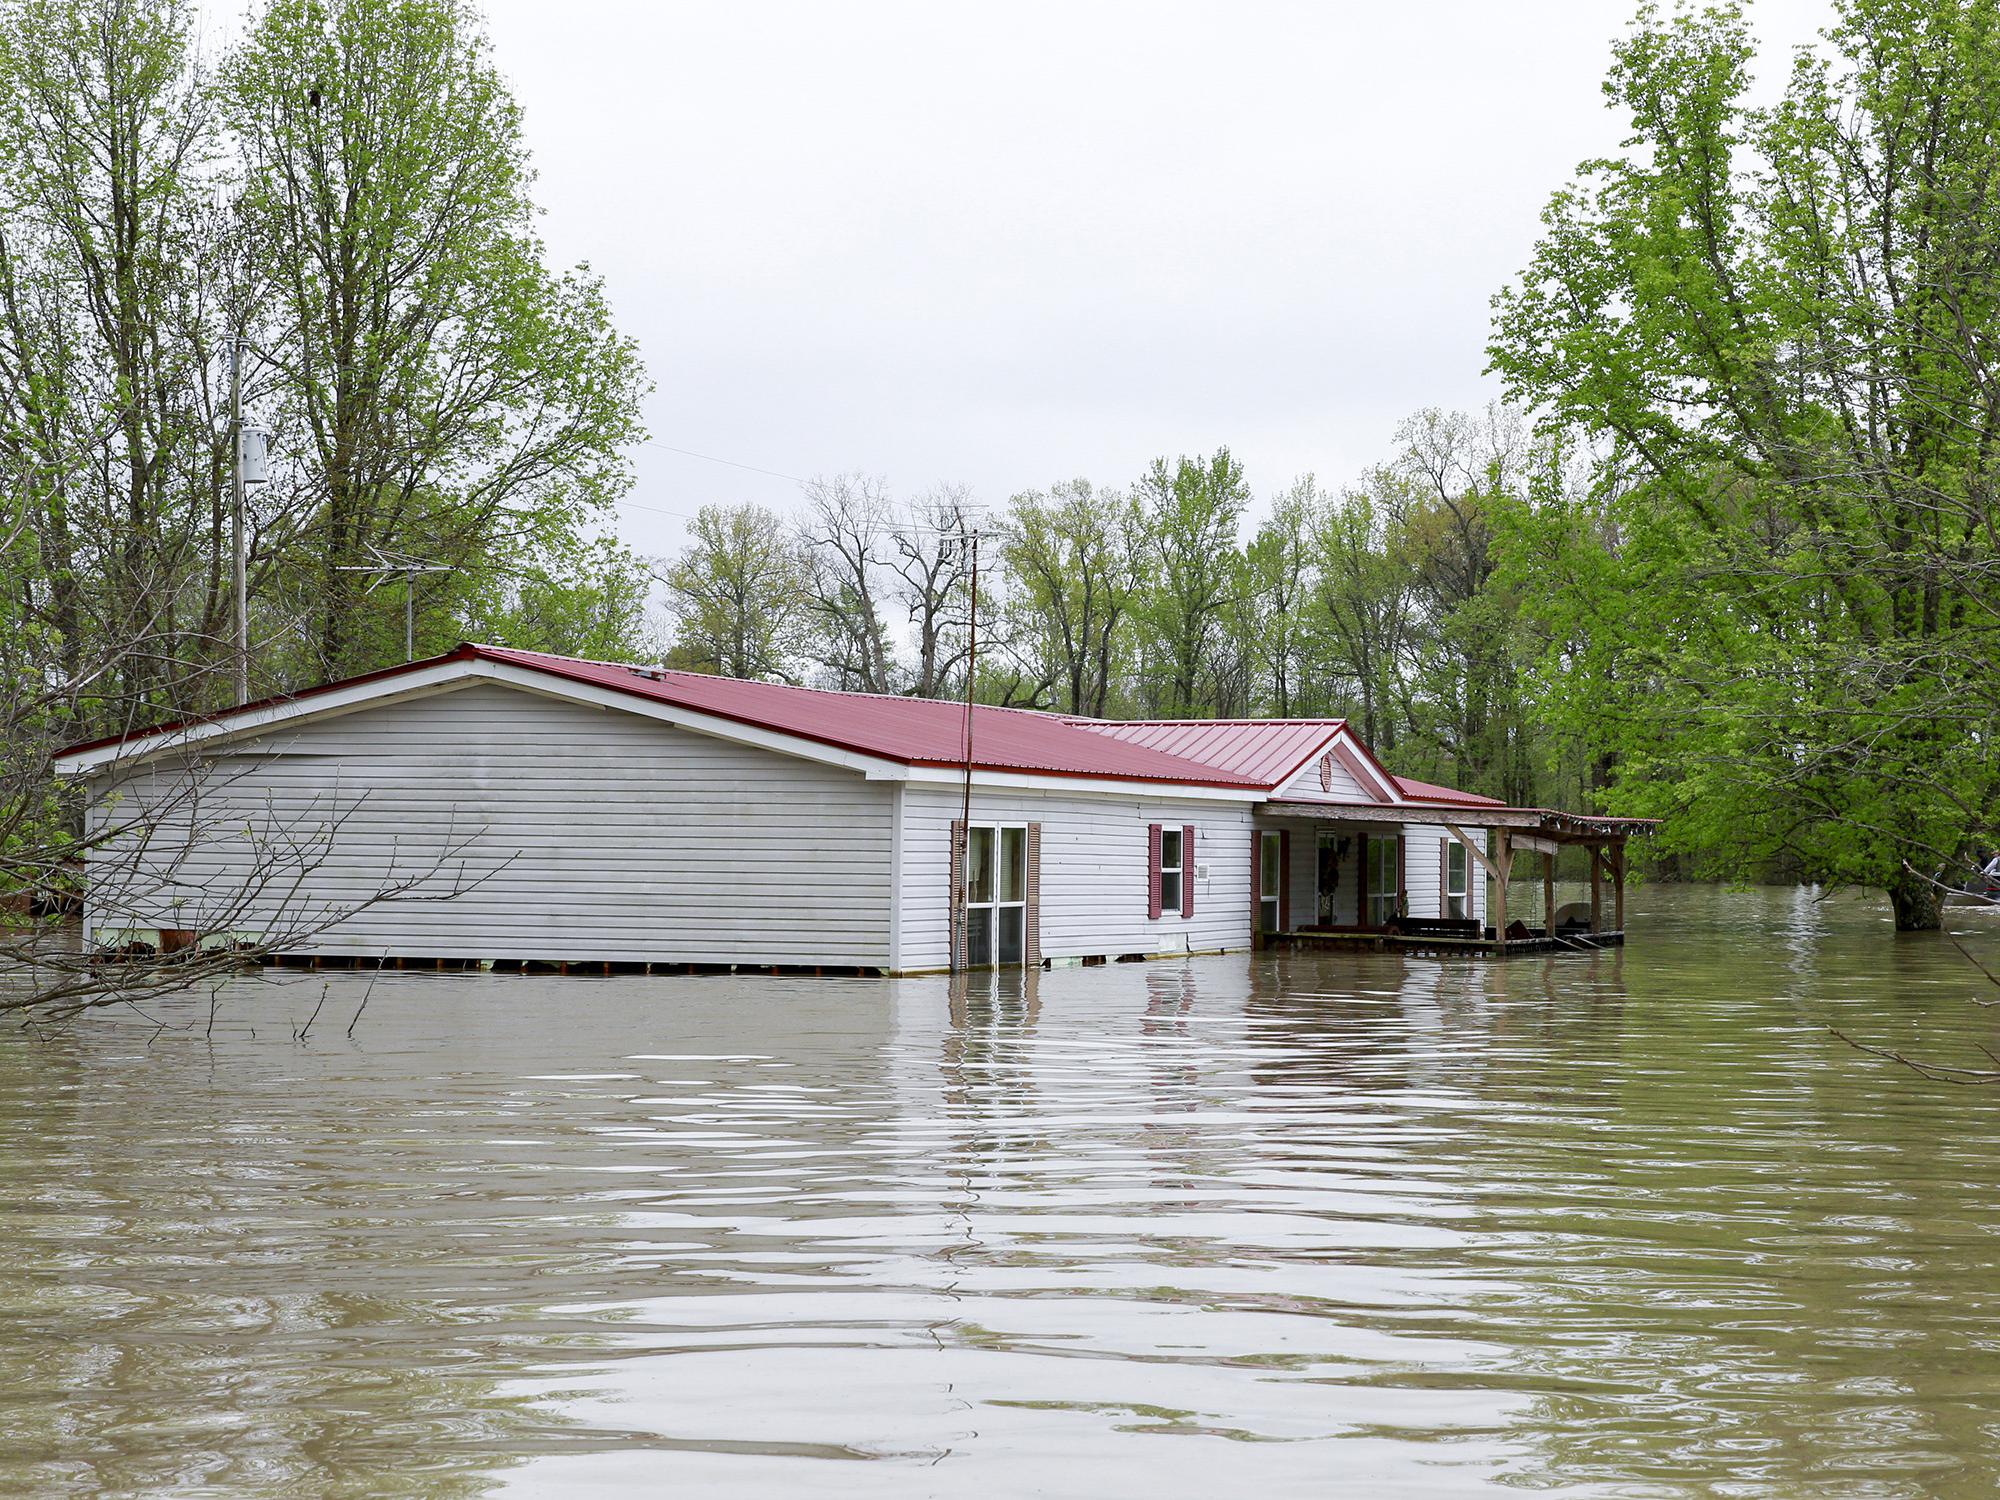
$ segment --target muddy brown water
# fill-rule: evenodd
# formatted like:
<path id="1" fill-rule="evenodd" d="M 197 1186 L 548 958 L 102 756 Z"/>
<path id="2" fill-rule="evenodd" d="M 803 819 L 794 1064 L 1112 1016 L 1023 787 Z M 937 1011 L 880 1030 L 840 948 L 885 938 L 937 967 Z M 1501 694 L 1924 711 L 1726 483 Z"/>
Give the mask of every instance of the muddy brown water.
<path id="1" fill-rule="evenodd" d="M 0 1493 L 237 1495 L 1446 1496 L 1513 1489 L 1606 1496 L 1988 1496 L 2000 1489 L 2000 1088 L 1953 1087 L 1852 1049 L 1827 1029 L 1969 1067 L 2000 1046 L 2000 998 L 1970 960 L 2000 972 L 1996 913 L 1953 911 L 1959 942 L 1895 939 L 1867 899 L 1656 888 L 1633 893 L 1633 944 L 1621 953 L 1476 964 L 1343 955 L 1206 959 L 977 982 L 384 975 L 290 976 L 205 996 L 91 1020 L 50 1039 L 0 1032 Z"/>

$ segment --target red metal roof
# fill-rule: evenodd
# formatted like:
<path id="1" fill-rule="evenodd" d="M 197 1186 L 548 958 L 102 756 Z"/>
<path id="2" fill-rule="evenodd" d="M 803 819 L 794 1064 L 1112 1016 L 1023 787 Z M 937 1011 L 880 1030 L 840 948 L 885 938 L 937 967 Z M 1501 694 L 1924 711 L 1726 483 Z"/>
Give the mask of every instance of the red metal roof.
<path id="1" fill-rule="evenodd" d="M 965 706 L 960 702 L 822 690 L 666 669 L 617 664 L 469 643 L 443 655 L 267 698 L 214 713 L 74 744 L 58 756 L 170 732 L 456 661 L 481 660 L 503 663 L 905 764 L 955 767 L 964 763 Z M 1265 790 L 1281 785 L 1345 720 L 1107 721 L 981 705 L 973 713 L 973 766 L 978 769 Z M 1471 806 L 1502 806 L 1496 800 L 1397 776 L 1396 783 L 1411 799 Z"/>
<path id="2" fill-rule="evenodd" d="M 1273 790 L 1289 780 L 1327 741 L 1348 725 L 1345 719 L 1116 721 L 1073 718 L 1070 722 L 1111 738 L 1165 751 L 1214 768 L 1246 776 Z M 1350 732 L 1346 739 L 1363 758 L 1406 797 L 1414 801 L 1470 806 L 1506 806 L 1501 800 L 1395 774 L 1384 769 L 1368 747 Z"/>
<path id="3" fill-rule="evenodd" d="M 1224 720 L 1116 721 L 1072 719 L 1072 723 L 1105 737 L 1174 754 L 1224 772 L 1246 777 L 1267 788 L 1277 787 L 1315 754 L 1344 724 L 1344 720 Z"/>
<path id="4" fill-rule="evenodd" d="M 1457 804 L 1469 806 L 1506 806 L 1501 800 L 1397 775 L 1395 781 L 1406 797 L 1416 801 Z"/>
<path id="5" fill-rule="evenodd" d="M 474 649 L 482 656 L 902 763 L 951 766 L 964 764 L 966 709 L 962 702 L 814 689 L 666 669 L 631 667 L 480 645 Z M 973 707 L 973 766 L 980 769 L 1250 788 L 1260 785 L 1246 777 L 1144 746 L 1111 744 L 1054 714 L 982 705 Z"/>

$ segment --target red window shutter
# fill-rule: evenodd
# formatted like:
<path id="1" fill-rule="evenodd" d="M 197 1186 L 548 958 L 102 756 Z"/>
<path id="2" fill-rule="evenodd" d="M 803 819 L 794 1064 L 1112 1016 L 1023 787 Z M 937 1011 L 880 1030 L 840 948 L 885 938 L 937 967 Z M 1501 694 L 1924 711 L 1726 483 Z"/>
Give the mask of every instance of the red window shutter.
<path id="1" fill-rule="evenodd" d="M 1181 892 L 1182 896 L 1181 913 L 1184 917 L 1193 916 L 1195 908 L 1194 874 L 1195 870 L 1195 826 L 1183 825 Z"/>
<path id="2" fill-rule="evenodd" d="M 1026 849 L 1024 933 L 1024 962 L 1029 968 L 1039 968 L 1042 961 L 1039 916 L 1039 866 L 1041 842 L 1041 823 L 1029 822 L 1026 833 Z"/>
<path id="3" fill-rule="evenodd" d="M 967 844 L 966 823 L 954 819 L 950 830 L 948 923 L 949 931 L 949 965 L 954 972 L 961 968 L 962 943 L 965 934 L 964 909 L 964 864 Z"/>
<path id="4" fill-rule="evenodd" d="M 1250 834 L 1250 883 L 1251 929 L 1254 938 L 1261 930 L 1261 902 L 1263 893 L 1261 887 L 1261 852 L 1263 833 L 1253 827 Z"/>
<path id="5" fill-rule="evenodd" d="M 1291 879 L 1291 833 L 1288 829 L 1280 831 L 1280 862 L 1278 899 L 1279 909 L 1279 927 L 1289 932 L 1291 920 L 1290 901 Z"/>
<path id="6" fill-rule="evenodd" d="M 1450 840 L 1447 836 L 1439 842 L 1440 859 L 1438 888 L 1439 892 L 1437 916 L 1441 919 L 1448 918 L 1450 914 Z"/>
<path id="7" fill-rule="evenodd" d="M 1150 920 L 1158 920 L 1162 914 L 1162 890 L 1161 869 L 1162 847 L 1162 824 L 1150 824 L 1149 830 L 1148 875 L 1148 916 Z"/>

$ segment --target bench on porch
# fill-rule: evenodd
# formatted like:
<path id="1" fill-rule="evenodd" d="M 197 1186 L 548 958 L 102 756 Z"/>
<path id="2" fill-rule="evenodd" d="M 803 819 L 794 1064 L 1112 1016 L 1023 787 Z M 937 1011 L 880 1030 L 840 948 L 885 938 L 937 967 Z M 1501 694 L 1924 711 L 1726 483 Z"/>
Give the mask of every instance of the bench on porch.
<path id="1" fill-rule="evenodd" d="M 1486 931 L 1479 923 L 1469 919 L 1435 918 L 1401 916 L 1391 920 L 1389 931 L 1409 936 L 1446 938 L 1481 939 Z"/>

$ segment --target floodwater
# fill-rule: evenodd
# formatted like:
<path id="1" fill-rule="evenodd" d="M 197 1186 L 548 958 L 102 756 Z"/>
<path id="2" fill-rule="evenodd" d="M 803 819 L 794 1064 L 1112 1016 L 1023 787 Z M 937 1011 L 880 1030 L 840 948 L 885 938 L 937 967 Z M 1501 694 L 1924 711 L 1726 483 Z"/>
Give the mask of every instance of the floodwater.
<path id="1" fill-rule="evenodd" d="M 1470 964 L 1352 955 L 1203 959 L 977 983 L 406 975 L 287 976 L 202 996 L 0 1043 L 0 1490 L 28 1494 L 1023 1496 L 1449 1496 L 1507 1489 L 1604 1496 L 1988 1496 L 2000 1488 L 2000 1089 L 1932 1081 L 1831 1034 L 1975 1068 L 1997 1036 L 2000 913 L 1953 911 L 1959 941 L 1896 939 L 1864 898 L 1639 888 L 1624 953 Z"/>

